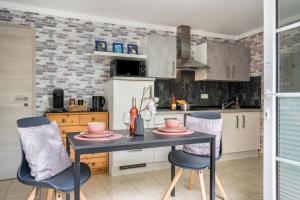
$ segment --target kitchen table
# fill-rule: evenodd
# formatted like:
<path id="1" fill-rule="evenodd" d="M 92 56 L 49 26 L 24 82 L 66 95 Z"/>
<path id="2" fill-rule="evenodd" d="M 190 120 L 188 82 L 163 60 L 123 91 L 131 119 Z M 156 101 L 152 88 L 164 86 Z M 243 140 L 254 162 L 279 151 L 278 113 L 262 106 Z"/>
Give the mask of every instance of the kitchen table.
<path id="1" fill-rule="evenodd" d="M 169 146 L 174 150 L 176 145 L 180 145 L 198 143 L 210 143 L 210 155 L 212 155 L 210 158 L 210 200 L 215 200 L 215 136 L 209 134 L 198 132 L 188 135 L 180 136 L 176 136 L 164 135 L 152 133 L 151 128 L 145 131 L 144 136 L 136 136 L 132 138 L 128 138 L 124 137 L 120 139 L 109 141 L 102 142 L 96 141 L 79 141 L 74 138 L 75 135 L 79 134 L 79 132 L 67 133 L 67 138 L 66 145 L 68 153 L 70 153 L 70 145 L 74 150 L 75 155 L 74 168 L 74 172 L 75 176 L 74 181 L 74 200 L 80 200 L 80 154 L 87 154 L 103 152 L 121 151 L 126 150 L 139 149 L 160 147 Z M 127 130 L 115 130 L 115 132 L 119 133 L 125 136 L 127 135 Z M 175 166 L 171 165 L 171 180 L 175 175 Z M 175 187 L 170 195 L 175 196 Z"/>

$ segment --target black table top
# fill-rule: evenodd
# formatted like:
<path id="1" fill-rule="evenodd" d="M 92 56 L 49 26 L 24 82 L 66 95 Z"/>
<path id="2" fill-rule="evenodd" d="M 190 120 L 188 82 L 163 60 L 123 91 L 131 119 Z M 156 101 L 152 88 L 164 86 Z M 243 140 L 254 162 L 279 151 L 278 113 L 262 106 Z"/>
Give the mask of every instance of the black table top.
<path id="1" fill-rule="evenodd" d="M 135 149 L 150 148 L 167 146 L 171 146 L 187 144 L 199 143 L 210 142 L 216 136 L 209 134 L 198 132 L 188 135 L 180 136 L 176 136 L 164 135 L 152 133 L 152 129 L 145 130 L 144 136 L 136 136 L 132 138 L 126 138 L 127 132 L 126 130 L 115 130 L 113 131 L 121 134 L 125 137 L 115 140 L 109 141 L 82 141 L 74 139 L 75 134 L 76 135 L 80 133 L 78 132 L 67 133 L 68 140 L 75 151 L 82 154 L 89 153 L 106 152 L 128 150 Z"/>

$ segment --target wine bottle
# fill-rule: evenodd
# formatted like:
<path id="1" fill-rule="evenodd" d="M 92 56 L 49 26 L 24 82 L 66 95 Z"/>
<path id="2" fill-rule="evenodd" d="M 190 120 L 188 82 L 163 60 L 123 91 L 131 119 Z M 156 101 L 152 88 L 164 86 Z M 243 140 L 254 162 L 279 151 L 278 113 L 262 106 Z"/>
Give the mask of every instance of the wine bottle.
<path id="1" fill-rule="evenodd" d="M 138 109 L 136 107 L 136 98 L 132 98 L 132 106 L 130 110 L 130 128 L 129 130 L 130 136 L 133 136 L 135 131 L 135 120 L 138 114 Z"/>

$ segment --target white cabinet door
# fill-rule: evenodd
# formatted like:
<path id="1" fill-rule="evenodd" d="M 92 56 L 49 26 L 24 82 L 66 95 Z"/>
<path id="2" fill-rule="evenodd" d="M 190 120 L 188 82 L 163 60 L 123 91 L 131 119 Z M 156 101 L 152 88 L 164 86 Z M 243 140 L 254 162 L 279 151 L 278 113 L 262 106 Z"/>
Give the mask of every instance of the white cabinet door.
<path id="1" fill-rule="evenodd" d="M 156 34 L 152 34 L 145 37 L 141 43 L 142 53 L 147 55 L 147 77 L 162 78 L 176 78 L 176 38 L 173 36 L 164 36 Z"/>
<path id="2" fill-rule="evenodd" d="M 229 78 L 233 81 L 249 81 L 250 79 L 250 51 L 248 47 L 239 46 L 231 44 L 230 45 L 230 70 L 231 78 Z"/>
<path id="3" fill-rule="evenodd" d="M 240 127 L 239 136 L 240 140 L 238 149 L 240 150 L 238 151 L 243 151 L 258 150 L 260 147 L 260 113 L 258 112 L 244 112 L 240 114 Z"/>
<path id="4" fill-rule="evenodd" d="M 240 119 L 239 113 L 222 113 L 223 123 L 222 135 L 222 139 L 223 153 L 232 153 L 237 152 L 239 139 L 239 128 L 240 122 L 239 117 Z"/>

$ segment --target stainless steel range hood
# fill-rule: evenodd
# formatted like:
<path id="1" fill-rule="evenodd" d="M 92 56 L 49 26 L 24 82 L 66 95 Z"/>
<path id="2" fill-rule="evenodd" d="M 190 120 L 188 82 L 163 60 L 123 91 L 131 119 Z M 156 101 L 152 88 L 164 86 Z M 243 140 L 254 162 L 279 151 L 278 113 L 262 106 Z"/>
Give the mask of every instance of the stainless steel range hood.
<path id="1" fill-rule="evenodd" d="M 191 54 L 190 35 L 190 27 L 185 25 L 179 25 L 181 26 L 177 27 L 177 69 L 180 70 L 194 71 L 199 69 L 207 67 L 207 66 L 191 58 Z"/>

